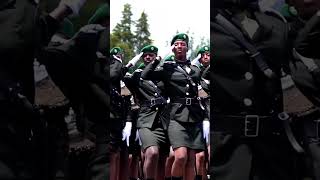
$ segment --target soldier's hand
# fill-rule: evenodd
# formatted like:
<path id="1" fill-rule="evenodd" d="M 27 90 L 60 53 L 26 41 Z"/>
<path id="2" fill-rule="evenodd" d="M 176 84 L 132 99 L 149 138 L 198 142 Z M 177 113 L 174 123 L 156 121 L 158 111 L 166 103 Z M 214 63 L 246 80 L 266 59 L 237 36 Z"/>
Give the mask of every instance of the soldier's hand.
<path id="1" fill-rule="evenodd" d="M 161 61 L 162 60 L 161 56 L 157 56 L 155 59 L 155 61 Z"/>
<path id="2" fill-rule="evenodd" d="M 208 121 L 203 121 L 202 126 L 203 124 L 203 137 L 206 141 L 207 145 L 209 143 L 209 139 L 210 129 L 210 122 Z"/>
<path id="3" fill-rule="evenodd" d="M 142 145 L 142 144 L 139 134 L 139 130 L 136 131 L 136 136 L 135 141 L 138 141 L 140 146 Z"/>
<path id="4" fill-rule="evenodd" d="M 135 65 L 139 60 L 143 54 L 143 52 L 141 52 L 141 53 L 137 55 L 129 61 L 127 65 L 125 66 L 128 67 L 135 66 Z"/>
<path id="5" fill-rule="evenodd" d="M 126 140 L 127 145 L 129 148 L 129 140 L 131 135 L 132 123 L 133 122 L 126 122 L 126 124 L 122 132 L 122 141 Z"/>
<path id="6" fill-rule="evenodd" d="M 61 0 L 60 2 L 60 6 L 61 4 L 66 6 L 72 10 L 74 16 L 78 16 L 79 14 L 79 12 L 82 6 L 85 4 L 86 0 Z"/>

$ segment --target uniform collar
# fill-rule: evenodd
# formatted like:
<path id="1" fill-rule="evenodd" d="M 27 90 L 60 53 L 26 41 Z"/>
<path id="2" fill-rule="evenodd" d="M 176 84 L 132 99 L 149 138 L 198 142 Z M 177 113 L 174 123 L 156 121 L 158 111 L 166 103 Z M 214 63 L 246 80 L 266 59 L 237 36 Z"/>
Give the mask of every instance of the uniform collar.
<path id="1" fill-rule="evenodd" d="M 191 64 L 190 60 L 181 61 L 177 60 L 176 61 L 175 60 L 176 64 L 184 66 L 182 65 L 190 65 Z"/>

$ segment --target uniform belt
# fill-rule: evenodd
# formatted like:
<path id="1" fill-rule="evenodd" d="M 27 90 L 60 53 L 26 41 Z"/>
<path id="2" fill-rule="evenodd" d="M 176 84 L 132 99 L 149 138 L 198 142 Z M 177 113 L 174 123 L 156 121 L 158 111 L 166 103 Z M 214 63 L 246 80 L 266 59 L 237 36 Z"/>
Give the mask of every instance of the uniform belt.
<path id="1" fill-rule="evenodd" d="M 156 97 L 158 98 L 152 98 L 149 100 L 144 101 L 140 104 L 143 106 L 148 106 L 153 107 L 163 105 L 167 103 L 165 98 L 161 97 Z"/>
<path id="2" fill-rule="evenodd" d="M 199 99 L 195 98 L 174 98 L 169 101 L 173 103 L 178 103 L 182 104 L 187 105 L 199 104 Z"/>
<path id="3" fill-rule="evenodd" d="M 260 135 L 269 135 L 273 133 L 279 132 L 279 128 L 275 128 L 281 126 L 280 121 L 276 118 L 278 117 L 270 116 L 249 115 L 243 116 L 230 116 L 226 115 L 226 116 L 213 117 L 213 118 L 217 118 L 220 120 L 213 120 L 215 121 L 215 125 L 213 127 L 214 131 L 222 131 L 228 133 L 229 133 L 243 137 L 256 137 Z"/>

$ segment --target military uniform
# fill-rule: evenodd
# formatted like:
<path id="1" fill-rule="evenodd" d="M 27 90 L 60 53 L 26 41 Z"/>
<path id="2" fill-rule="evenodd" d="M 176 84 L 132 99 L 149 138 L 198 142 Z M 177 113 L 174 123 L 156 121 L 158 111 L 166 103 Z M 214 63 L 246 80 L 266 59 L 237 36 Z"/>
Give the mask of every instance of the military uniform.
<path id="1" fill-rule="evenodd" d="M 127 67 L 123 66 L 122 61 L 121 59 L 117 59 L 113 57 L 111 57 L 110 66 L 109 65 L 110 71 L 110 87 L 111 103 L 110 118 L 113 122 L 112 126 L 113 126 L 111 134 L 112 136 L 112 143 L 115 143 L 116 146 L 119 146 L 122 140 L 122 130 L 124 126 L 124 121 L 123 110 L 123 98 L 121 95 L 121 86 L 120 82 L 123 78 L 128 69 Z M 121 49 L 116 47 L 111 50 L 110 54 L 113 55 L 119 53 L 119 51 L 123 51 Z"/>
<path id="2" fill-rule="evenodd" d="M 77 110 L 81 109 L 83 114 L 78 114 L 80 116 L 84 115 L 93 125 L 92 129 L 95 136 L 95 150 L 91 160 L 89 160 L 88 171 L 85 178 L 92 180 L 99 179 L 107 179 L 109 176 L 109 155 L 110 151 L 109 138 L 110 133 L 109 110 L 110 106 L 109 99 L 109 86 L 105 83 L 109 80 L 108 56 L 107 56 L 109 49 L 106 42 L 109 37 L 107 30 L 100 25 L 87 25 L 82 28 L 73 39 L 57 47 L 47 47 L 44 59 L 48 71 L 53 80 L 59 87 L 70 101 L 73 109 Z M 109 15 L 105 14 L 100 16 L 101 19 L 107 19 Z M 81 155 L 87 155 L 92 152 L 82 152 Z M 90 33 L 86 33 L 89 29 Z"/>
<path id="3" fill-rule="evenodd" d="M 280 78 L 281 74 L 282 60 L 286 58 L 287 53 L 286 44 L 286 28 L 283 22 L 278 19 L 252 9 L 250 10 L 253 20 L 244 18 L 250 24 L 247 26 L 254 26 L 254 19 L 256 21 L 257 29 L 254 33 L 250 32 L 253 28 L 246 30 L 246 25 L 242 25 L 235 17 L 225 11 L 223 7 L 220 9 L 215 9 L 216 15 L 211 25 L 211 34 L 214 45 L 212 67 L 211 75 L 213 107 L 211 111 L 214 124 L 213 127 L 214 134 L 211 147 L 212 151 L 211 174 L 216 180 L 227 179 L 247 180 L 252 178 L 263 179 L 295 179 L 293 166 L 293 150 L 289 143 L 282 127 L 282 123 L 278 118 L 278 113 L 283 112 L 283 98 Z M 217 15 L 220 15 L 240 31 L 245 40 L 254 46 L 259 53 L 253 54 L 246 48 L 242 44 L 232 33 L 223 26 Z M 255 57 L 260 55 L 274 74 L 271 76 L 261 69 L 256 61 Z"/>
<path id="4" fill-rule="evenodd" d="M 137 129 L 137 122 L 140 108 L 136 102 L 134 95 L 131 95 L 130 102 L 131 103 L 128 107 L 128 113 L 130 114 L 131 118 L 132 126 L 130 138 L 129 143 L 129 154 L 131 154 L 136 157 L 140 157 L 140 148 L 139 141 L 137 141 L 137 135 L 136 137 Z"/>
<path id="5" fill-rule="evenodd" d="M 201 64 L 199 65 L 201 77 L 200 83 L 201 87 L 207 95 L 206 97 L 201 97 L 203 101 L 206 106 L 206 112 L 209 119 L 210 115 L 210 82 L 209 78 L 210 79 L 209 75 L 210 71 L 210 65 L 205 65 Z M 206 52 L 209 52 L 210 54 L 210 48 L 207 46 L 203 46 L 205 47 L 200 48 L 197 54 L 202 54 Z"/>
<path id="6" fill-rule="evenodd" d="M 140 108 L 138 115 L 137 123 L 137 127 L 139 130 L 139 136 L 142 143 L 142 147 L 145 151 L 145 149 L 151 146 L 157 146 L 161 149 L 160 152 L 166 152 L 169 148 L 168 139 L 166 131 L 167 126 L 168 118 L 164 116 L 164 112 L 167 102 L 166 98 L 164 97 L 162 92 L 163 88 L 163 83 L 160 81 L 153 81 L 145 80 L 141 78 L 141 74 L 145 66 L 143 63 L 129 76 L 125 76 L 124 81 L 129 89 L 134 93 L 138 101 Z M 140 52 L 151 52 L 156 53 L 157 49 L 155 46 L 145 46 Z"/>
<path id="7" fill-rule="evenodd" d="M 17 93 L 24 95 L 30 103 L 34 103 L 34 78 L 33 63 L 37 47 L 46 45 L 58 28 L 58 21 L 48 15 L 44 15 L 36 14 L 37 10 L 36 3 L 32 1 L 13 1 L 5 0 L 0 3 L 0 8 L 1 18 L 0 23 L 2 27 L 0 31 L 2 39 L 0 43 L 0 54 L 1 58 L 0 65 L 0 101 L 1 137 L 0 142 L 1 146 L 0 159 L 0 179 L 46 179 L 46 162 L 44 162 L 46 156 L 44 146 L 46 136 L 39 132 L 44 130 L 44 126 L 34 114 L 26 113 L 25 108 L 17 101 L 12 101 L 17 97 Z M 10 95 L 9 89 L 10 88 L 15 91 Z"/>
<path id="8" fill-rule="evenodd" d="M 106 29 L 100 35 L 98 47 L 98 52 L 101 53 L 98 57 L 96 63 L 95 61 L 93 82 L 97 85 L 96 92 L 94 93 L 100 93 L 104 95 L 100 97 L 93 96 L 92 94 L 89 94 L 88 99 L 92 99 L 85 107 L 85 112 L 87 108 L 91 112 L 88 118 L 93 124 L 93 132 L 95 136 L 95 150 L 91 160 L 89 160 L 88 169 L 86 179 L 91 180 L 108 179 L 110 174 L 109 170 L 110 158 L 110 153 L 112 149 L 110 145 L 110 132 L 112 128 L 111 126 L 113 122 L 109 119 L 110 103 L 110 98 L 109 85 L 105 82 L 108 82 L 110 77 L 109 70 L 109 65 L 108 63 L 109 59 L 107 55 L 107 51 L 109 50 L 108 45 L 105 43 L 108 38 L 109 34 Z M 103 104 L 95 99 L 96 98 L 104 99 L 105 101 Z M 100 88 L 100 91 L 97 89 Z"/>
<path id="9" fill-rule="evenodd" d="M 319 127 L 319 118 L 320 114 L 318 108 L 320 104 L 319 97 L 319 76 L 319 67 L 320 63 L 317 59 L 320 57 L 318 52 L 318 42 L 320 36 L 318 36 L 319 30 L 317 27 L 320 23 L 319 13 L 317 13 L 309 20 L 305 22 L 298 18 L 297 18 L 290 23 L 297 26 L 291 27 L 292 33 L 290 33 L 297 36 L 292 36 L 292 39 L 296 41 L 292 45 L 300 56 L 296 56 L 290 60 L 290 68 L 292 77 L 297 87 L 305 96 L 311 102 L 317 107 L 317 111 L 310 112 L 305 115 L 299 117 L 296 122 L 296 126 L 301 139 L 308 155 L 311 158 L 313 171 L 313 175 L 315 179 L 320 179 L 320 174 L 319 170 L 320 166 L 320 162 L 318 157 L 320 156 L 320 149 L 319 145 L 320 141 L 318 129 Z"/>
<path id="10" fill-rule="evenodd" d="M 180 147 L 187 147 L 196 150 L 204 150 L 204 141 L 202 131 L 202 122 L 204 118 L 204 111 L 201 107 L 198 97 L 198 86 L 200 82 L 200 71 L 197 67 L 191 66 L 187 60 L 185 62 L 169 61 L 164 62 L 163 66 L 156 68 L 160 61 L 156 60 L 146 66 L 140 77 L 145 80 L 159 81 L 163 81 L 164 85 L 164 92 L 170 99 L 170 103 L 167 110 L 168 111 L 170 120 L 168 128 L 168 136 L 173 149 Z"/>

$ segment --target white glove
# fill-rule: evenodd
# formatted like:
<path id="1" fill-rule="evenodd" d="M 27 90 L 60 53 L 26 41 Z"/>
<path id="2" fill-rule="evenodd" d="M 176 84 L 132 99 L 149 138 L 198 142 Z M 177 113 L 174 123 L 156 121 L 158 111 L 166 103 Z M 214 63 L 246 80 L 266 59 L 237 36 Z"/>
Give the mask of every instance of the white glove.
<path id="1" fill-rule="evenodd" d="M 82 6 L 85 4 L 86 0 L 61 0 L 60 3 L 61 4 L 62 4 L 68 7 L 72 10 L 73 14 L 73 15 L 78 16 L 79 14 L 79 12 Z"/>
<path id="2" fill-rule="evenodd" d="M 136 136 L 135 141 L 138 141 L 140 146 L 142 145 L 142 144 L 139 134 L 139 130 L 136 131 Z"/>
<path id="3" fill-rule="evenodd" d="M 126 86 L 124 82 L 121 80 L 120 81 L 120 87 L 122 88 Z"/>
<path id="4" fill-rule="evenodd" d="M 131 134 L 132 124 L 132 122 L 126 122 L 126 124 L 122 132 L 122 141 L 126 140 L 127 145 L 129 148 L 129 138 Z"/>
<path id="5" fill-rule="evenodd" d="M 127 65 L 126 66 L 126 67 L 135 66 L 135 65 L 139 60 L 143 54 L 143 52 L 141 52 L 141 53 L 137 55 L 129 61 Z"/>
<path id="6" fill-rule="evenodd" d="M 199 60 L 200 60 L 201 56 L 201 54 L 197 54 L 199 55 L 194 59 L 191 61 L 191 65 L 197 66 L 199 68 L 201 64 Z"/>
<path id="7" fill-rule="evenodd" d="M 203 121 L 203 136 L 206 141 L 207 145 L 209 143 L 209 139 L 210 127 L 210 122 L 208 121 Z"/>
<path id="8" fill-rule="evenodd" d="M 121 59 L 118 57 L 114 55 L 113 56 L 114 58 L 118 60 L 122 63 L 122 59 Z"/>

